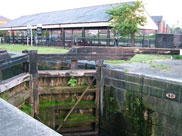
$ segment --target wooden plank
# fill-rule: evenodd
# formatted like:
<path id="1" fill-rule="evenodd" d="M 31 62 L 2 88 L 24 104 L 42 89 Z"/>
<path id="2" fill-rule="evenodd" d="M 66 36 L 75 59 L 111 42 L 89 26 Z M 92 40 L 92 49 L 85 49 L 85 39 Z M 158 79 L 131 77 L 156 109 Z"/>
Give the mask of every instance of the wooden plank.
<path id="1" fill-rule="evenodd" d="M 128 60 L 132 58 L 135 54 L 136 53 L 132 53 L 128 54 L 127 53 L 119 55 L 111 54 L 106 54 L 102 53 L 98 54 L 95 53 L 91 54 L 85 53 L 81 53 L 83 54 L 39 54 L 38 56 L 38 60 L 39 62 L 44 61 L 49 61 L 64 60 Z"/>
<path id="2" fill-rule="evenodd" d="M 0 93 L 1 93 L 14 87 L 18 85 L 19 85 L 24 82 L 29 81 L 30 77 L 30 74 L 28 73 L 22 73 L 22 74 L 15 76 L 9 79 L 5 80 L 1 82 L 0 83 Z"/>
<path id="3" fill-rule="evenodd" d="M 68 134 L 64 134 L 64 136 L 84 136 L 97 135 L 98 134 L 97 131 L 94 131 L 90 132 L 84 132 L 76 133 Z"/>
<path id="4" fill-rule="evenodd" d="M 31 95 L 31 90 L 25 90 L 23 91 L 22 91 L 15 95 L 9 99 L 8 98 L 8 102 L 16 107 L 18 107 L 24 103 L 26 99 L 27 101 L 28 97 L 29 99 Z"/>
<path id="5" fill-rule="evenodd" d="M 52 94 L 68 94 L 75 93 L 73 94 L 78 93 L 83 93 L 83 91 L 87 88 L 85 87 L 68 87 L 58 86 L 56 87 L 39 87 L 39 94 L 45 94 L 43 95 L 47 94 L 45 95 Z M 95 88 L 91 88 L 90 89 L 89 88 L 87 92 L 89 93 L 93 93 L 97 91 L 96 90 Z"/>
<path id="6" fill-rule="evenodd" d="M 71 53 L 69 54 L 76 53 L 78 54 L 83 53 L 94 53 L 94 52 L 98 54 L 100 53 L 104 53 L 108 54 L 106 53 L 117 55 L 127 53 L 143 53 L 139 51 L 143 51 L 144 54 L 147 51 L 149 54 L 151 51 L 155 51 L 152 53 L 157 54 L 159 52 L 164 52 L 165 54 L 167 53 L 169 55 L 171 53 L 175 53 L 172 55 L 176 55 L 177 52 L 179 55 L 179 51 L 180 49 L 163 48 L 150 48 L 128 47 L 100 47 L 102 46 L 98 47 L 99 46 L 95 47 L 93 46 L 83 47 L 79 46 L 81 47 L 75 47 L 71 49 L 68 53 L 68 54 Z M 171 51 L 170 52 L 165 52 L 167 51 Z"/>
<path id="7" fill-rule="evenodd" d="M 86 77 L 95 76 L 93 75 L 97 72 L 94 70 L 44 70 L 42 71 L 38 71 L 39 77 L 72 77 L 70 76 L 79 77 L 84 77 L 82 76 Z"/>
<path id="8" fill-rule="evenodd" d="M 67 120 L 67 122 L 64 122 L 65 126 L 64 125 L 65 128 L 69 126 L 69 127 L 74 126 L 84 126 L 89 125 L 96 122 L 96 120 L 91 118 L 90 119 L 82 120 Z M 59 119 L 56 120 L 56 125 L 64 123 L 63 122 L 63 120 Z"/>
<path id="9" fill-rule="evenodd" d="M 15 56 L 8 59 L 2 60 L 0 62 L 0 69 L 2 70 L 10 67 L 14 65 L 20 64 L 28 61 L 28 56 L 26 55 L 21 55 L 19 56 Z"/>
<path id="10" fill-rule="evenodd" d="M 90 108 L 94 109 L 96 106 L 96 104 L 94 103 L 80 103 L 74 108 L 77 109 L 90 109 Z M 54 109 L 57 110 L 61 110 L 59 109 L 64 110 L 69 110 L 75 105 L 73 104 L 60 104 L 62 103 L 54 105 Z M 51 108 L 53 105 L 42 105 L 40 104 L 41 107 Z"/>
<path id="11" fill-rule="evenodd" d="M 94 47 L 88 46 L 90 47 L 75 47 L 71 49 L 68 53 L 64 54 L 39 54 L 38 57 L 39 61 L 56 60 L 128 60 L 130 59 L 137 54 L 147 54 L 166 55 L 178 55 L 180 54 L 180 50 L 179 49 L 175 49 L 153 48 L 146 48 L 128 47 Z"/>
<path id="12" fill-rule="evenodd" d="M 92 131 L 93 129 L 93 127 L 89 126 L 84 126 L 80 127 L 74 127 L 66 128 L 62 128 L 60 131 L 61 134 L 67 133 L 71 134 L 70 133 L 84 131 L 84 132 L 87 131 Z"/>

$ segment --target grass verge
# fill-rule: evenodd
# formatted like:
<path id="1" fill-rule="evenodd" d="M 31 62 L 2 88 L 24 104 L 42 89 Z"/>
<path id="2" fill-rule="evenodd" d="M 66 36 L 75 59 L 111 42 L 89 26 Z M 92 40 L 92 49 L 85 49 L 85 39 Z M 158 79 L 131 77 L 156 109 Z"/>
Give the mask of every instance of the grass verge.
<path id="1" fill-rule="evenodd" d="M 38 53 L 41 54 L 45 53 L 49 54 L 50 53 L 67 53 L 68 51 L 68 49 L 64 49 L 60 47 L 50 47 L 40 46 L 42 47 L 38 46 L 34 46 L 20 45 L 4 44 L 0 44 L 0 48 L 4 49 L 11 52 L 21 53 L 23 50 L 38 50 Z"/>

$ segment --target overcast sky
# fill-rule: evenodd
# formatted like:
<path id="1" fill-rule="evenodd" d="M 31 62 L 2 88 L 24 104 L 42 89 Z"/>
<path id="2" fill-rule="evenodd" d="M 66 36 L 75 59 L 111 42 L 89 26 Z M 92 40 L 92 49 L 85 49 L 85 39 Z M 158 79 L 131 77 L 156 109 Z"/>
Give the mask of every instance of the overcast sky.
<path id="1" fill-rule="evenodd" d="M 1 4 L 0 11 L 0 15 L 13 19 L 17 18 L 21 16 L 39 13 L 44 12 L 56 11 L 60 10 L 76 8 L 89 6 L 114 3 L 125 1 L 127 0 L 48 0 L 0 0 L 0 6 Z M 158 16 L 160 15 L 164 16 L 164 20 L 166 20 L 166 23 L 170 24 L 171 27 L 174 23 L 176 26 L 178 21 L 180 26 L 182 26 L 182 6 L 180 0 L 144 0 L 145 6 L 145 8 L 149 14 L 150 15 L 154 15 Z"/>

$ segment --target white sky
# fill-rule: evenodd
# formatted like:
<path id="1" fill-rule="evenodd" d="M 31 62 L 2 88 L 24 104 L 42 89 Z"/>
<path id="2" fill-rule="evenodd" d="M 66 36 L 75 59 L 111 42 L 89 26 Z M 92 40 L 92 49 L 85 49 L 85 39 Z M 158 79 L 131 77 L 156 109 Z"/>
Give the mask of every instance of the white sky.
<path id="1" fill-rule="evenodd" d="M 89 6 L 114 3 L 125 1 L 123 0 L 0 0 L 0 15 L 7 17 L 11 19 L 14 19 L 21 16 L 39 13 L 44 12 L 56 11 L 60 10 L 76 8 Z M 150 15 L 154 15 L 158 16 L 160 15 L 164 16 L 164 19 L 171 27 L 174 23 L 176 26 L 178 21 L 180 26 L 182 27 L 182 5 L 180 1 L 181 0 L 144 0 L 145 6 L 145 8 L 149 14 Z"/>

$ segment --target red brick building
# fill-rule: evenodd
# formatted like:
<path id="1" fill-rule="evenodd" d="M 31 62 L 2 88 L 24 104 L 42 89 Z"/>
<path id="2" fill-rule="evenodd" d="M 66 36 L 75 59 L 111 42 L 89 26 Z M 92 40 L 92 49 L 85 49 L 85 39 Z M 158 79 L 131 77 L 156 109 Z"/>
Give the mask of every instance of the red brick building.
<path id="1" fill-rule="evenodd" d="M 158 27 L 157 33 L 161 33 L 168 34 L 170 33 L 170 28 L 163 19 L 163 16 L 151 16 L 151 17 Z"/>

